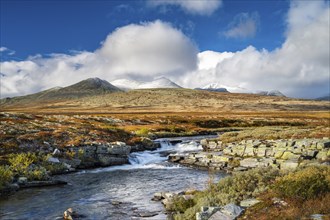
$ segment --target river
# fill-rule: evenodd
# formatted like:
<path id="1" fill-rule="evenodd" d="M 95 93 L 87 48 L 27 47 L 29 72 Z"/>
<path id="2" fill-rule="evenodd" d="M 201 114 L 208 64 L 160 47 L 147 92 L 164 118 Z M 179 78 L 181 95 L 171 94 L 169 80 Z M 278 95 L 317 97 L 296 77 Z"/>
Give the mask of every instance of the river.
<path id="1" fill-rule="evenodd" d="M 0 201 L 0 219 L 8 220 L 21 219 L 48 219 L 52 220 L 57 219 L 62 219 L 63 211 L 71 207 L 78 213 L 85 216 L 83 219 L 94 220 L 100 220 L 104 219 L 117 220 L 143 219 L 158 220 L 166 219 L 163 207 L 160 202 L 150 201 L 154 193 L 164 191 L 179 192 L 186 189 L 202 189 L 206 187 L 207 183 L 210 178 L 210 174 L 206 171 L 185 167 L 167 162 L 168 153 L 179 152 L 198 151 L 202 149 L 198 142 L 202 137 L 198 137 L 190 138 L 179 138 L 180 144 L 177 139 L 160 139 L 161 147 L 155 151 L 148 151 L 131 153 L 129 157 L 130 164 L 82 171 L 70 174 L 56 176 L 56 178 L 67 181 L 68 185 L 53 187 L 33 188 L 21 190 L 4 200 Z M 158 212 L 156 216 L 145 218 L 139 217 L 139 214 L 144 212 Z M 227 175 L 223 173 L 212 174 L 212 178 L 219 179 Z"/>

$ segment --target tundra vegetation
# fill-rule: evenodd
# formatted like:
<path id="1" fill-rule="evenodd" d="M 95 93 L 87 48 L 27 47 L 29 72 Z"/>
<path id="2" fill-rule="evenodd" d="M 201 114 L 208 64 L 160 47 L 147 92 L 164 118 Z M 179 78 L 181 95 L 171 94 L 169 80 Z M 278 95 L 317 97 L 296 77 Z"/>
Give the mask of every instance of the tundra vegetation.
<path id="1" fill-rule="evenodd" d="M 50 101 L 38 99 L 34 95 L 1 100 L 0 127 L 0 189 L 17 180 L 20 176 L 24 176 L 29 180 L 44 180 L 53 174 L 62 173 L 64 166 L 48 162 L 55 148 L 61 150 L 98 143 L 105 143 L 120 141 L 132 146 L 144 143 L 145 138 L 198 135 L 205 134 L 222 134 L 219 139 L 224 143 L 237 142 L 248 139 L 268 140 L 273 139 L 330 138 L 330 109 L 329 102 L 243 94 L 220 93 L 185 89 L 147 89 L 98 95 L 76 99 L 61 98 Z M 330 213 L 329 206 L 329 167 L 314 167 L 300 168 L 292 174 L 284 173 L 272 168 L 260 168 L 234 174 L 216 183 L 210 182 L 206 190 L 194 193 L 194 199 L 186 200 L 179 199 L 174 201 L 172 209 L 175 213 L 174 219 L 193 219 L 196 212 L 204 205 L 222 205 L 230 202 L 237 203 L 245 198 L 256 197 L 264 202 L 248 208 L 245 214 L 246 219 L 266 219 L 267 214 L 273 219 L 296 219 L 315 213 Z M 289 206 L 279 206 L 272 201 L 275 196 L 286 201 Z M 69 159 L 74 156 L 70 151 L 61 156 Z M 234 160 L 230 163 L 238 163 Z"/>
<path id="2" fill-rule="evenodd" d="M 330 215 L 330 166 L 319 166 L 315 166 L 300 168 L 293 172 L 285 172 L 272 168 L 257 168 L 243 172 L 239 172 L 225 178 L 216 183 L 209 182 L 207 189 L 203 191 L 195 191 L 192 199 L 185 200 L 181 197 L 175 197 L 173 202 L 171 208 L 174 213 L 174 219 L 179 220 L 185 220 L 194 219 L 196 214 L 202 206 L 222 206 L 229 203 L 240 204 L 240 201 L 250 198 L 258 198 L 261 202 L 247 209 L 245 213 L 238 219 L 298 219 L 307 218 L 314 213 Z M 281 204 L 276 202 L 279 197 Z"/>

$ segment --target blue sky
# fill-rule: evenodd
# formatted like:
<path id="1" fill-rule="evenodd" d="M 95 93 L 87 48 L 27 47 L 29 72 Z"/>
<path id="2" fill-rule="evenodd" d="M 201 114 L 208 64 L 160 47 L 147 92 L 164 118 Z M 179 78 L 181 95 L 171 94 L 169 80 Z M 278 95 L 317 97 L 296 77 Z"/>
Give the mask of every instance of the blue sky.
<path id="1" fill-rule="evenodd" d="M 110 81 L 118 79 L 125 79 L 149 81 L 159 77 L 166 77 L 185 88 L 203 87 L 213 83 L 236 91 L 247 92 L 278 90 L 290 97 L 311 98 L 323 96 L 330 93 L 330 35 L 330 13 L 329 0 L 270 0 L 266 1 L 210 0 L 172 0 L 90 1 L 84 0 L 78 1 L 70 0 L 66 1 L 0 0 L 1 4 L 0 52 L 1 56 L 0 75 L 0 97 L 4 97 L 28 94 L 57 86 L 66 86 L 90 77 L 97 77 Z"/>
<path id="2" fill-rule="evenodd" d="M 212 14 L 204 16 L 199 14 L 190 13 L 179 7 L 172 5 L 153 7 L 144 1 L 47 1 L 17 1 L 13 0 L 7 1 L 1 0 L 1 46 L 6 47 L 16 52 L 14 57 L 4 53 L 1 60 L 18 59 L 24 59 L 31 55 L 40 54 L 44 55 L 52 53 L 67 53 L 73 50 L 84 50 L 91 51 L 97 49 L 106 36 L 117 28 L 133 23 L 152 21 L 159 19 L 170 23 L 176 28 L 180 29 L 196 43 L 200 51 L 208 50 L 223 51 L 234 51 L 241 50 L 252 44 L 259 49 L 264 48 L 271 50 L 281 45 L 284 41 L 285 15 L 289 7 L 289 1 L 278 0 L 264 1 L 223 1 L 222 6 L 215 10 Z M 249 15 L 256 15 L 256 33 L 252 36 L 234 38 L 225 36 L 224 33 L 229 27 L 243 12 Z"/>

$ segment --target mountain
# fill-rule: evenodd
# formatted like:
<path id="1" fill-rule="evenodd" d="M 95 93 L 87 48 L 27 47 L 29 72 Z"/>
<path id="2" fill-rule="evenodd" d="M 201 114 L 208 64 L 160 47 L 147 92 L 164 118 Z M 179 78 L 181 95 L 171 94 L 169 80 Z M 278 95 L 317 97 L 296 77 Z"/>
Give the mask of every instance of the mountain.
<path id="1" fill-rule="evenodd" d="M 279 91 L 278 90 L 264 91 L 260 91 L 254 92 L 250 90 L 240 87 L 236 87 L 226 86 L 219 83 L 211 83 L 201 88 L 197 88 L 195 89 L 202 90 L 212 91 L 221 92 L 239 93 L 254 94 L 268 96 L 272 96 L 285 97 L 285 95 Z"/>
<path id="2" fill-rule="evenodd" d="M 252 92 L 244 88 L 240 87 L 238 87 L 226 86 L 219 83 L 212 83 L 205 86 L 201 88 L 197 88 L 195 89 L 211 91 L 222 92 L 239 93 L 250 93 Z"/>
<path id="3" fill-rule="evenodd" d="M 330 94 L 324 96 L 317 98 L 316 99 L 316 100 L 325 101 L 330 101 Z"/>
<path id="4" fill-rule="evenodd" d="M 275 96 L 282 97 L 286 97 L 284 94 L 277 90 L 273 90 L 269 91 L 259 91 L 254 94 L 269 96 Z"/>
<path id="5" fill-rule="evenodd" d="M 30 101 L 46 101 L 61 100 L 65 100 L 85 97 L 90 96 L 105 94 L 114 92 L 123 91 L 104 80 L 97 78 L 89 78 L 72 85 L 65 87 L 56 87 L 46 90 L 33 94 L 24 96 L 2 99 L 1 102 L 10 103 L 22 102 L 27 103 Z"/>
<path id="6" fill-rule="evenodd" d="M 197 90 L 204 90 L 218 92 L 229 92 L 228 90 L 217 83 L 212 83 L 210 84 L 205 86 L 201 88 L 194 88 Z"/>
<path id="7" fill-rule="evenodd" d="M 146 82 L 132 80 L 126 79 L 118 79 L 111 82 L 114 85 L 119 88 L 124 90 L 141 89 L 145 89 L 164 88 L 183 88 L 178 85 L 170 80 L 164 77 L 162 77 L 152 81 Z"/>

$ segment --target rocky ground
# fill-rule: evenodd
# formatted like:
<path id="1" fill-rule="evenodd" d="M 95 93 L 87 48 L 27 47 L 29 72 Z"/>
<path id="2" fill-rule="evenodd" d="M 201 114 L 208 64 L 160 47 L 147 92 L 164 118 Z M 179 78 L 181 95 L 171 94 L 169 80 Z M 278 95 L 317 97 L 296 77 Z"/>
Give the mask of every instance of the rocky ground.
<path id="1" fill-rule="evenodd" d="M 246 140 L 238 142 L 230 143 L 225 144 L 218 140 L 203 140 L 201 141 L 204 151 L 202 152 L 179 154 L 173 154 L 169 155 L 169 161 L 178 163 L 217 170 L 236 171 L 243 171 L 251 168 L 262 167 L 275 167 L 281 169 L 295 169 L 300 166 L 315 164 L 329 163 L 330 159 L 330 139 L 326 137 L 322 139 L 301 139 L 279 140 Z"/>

